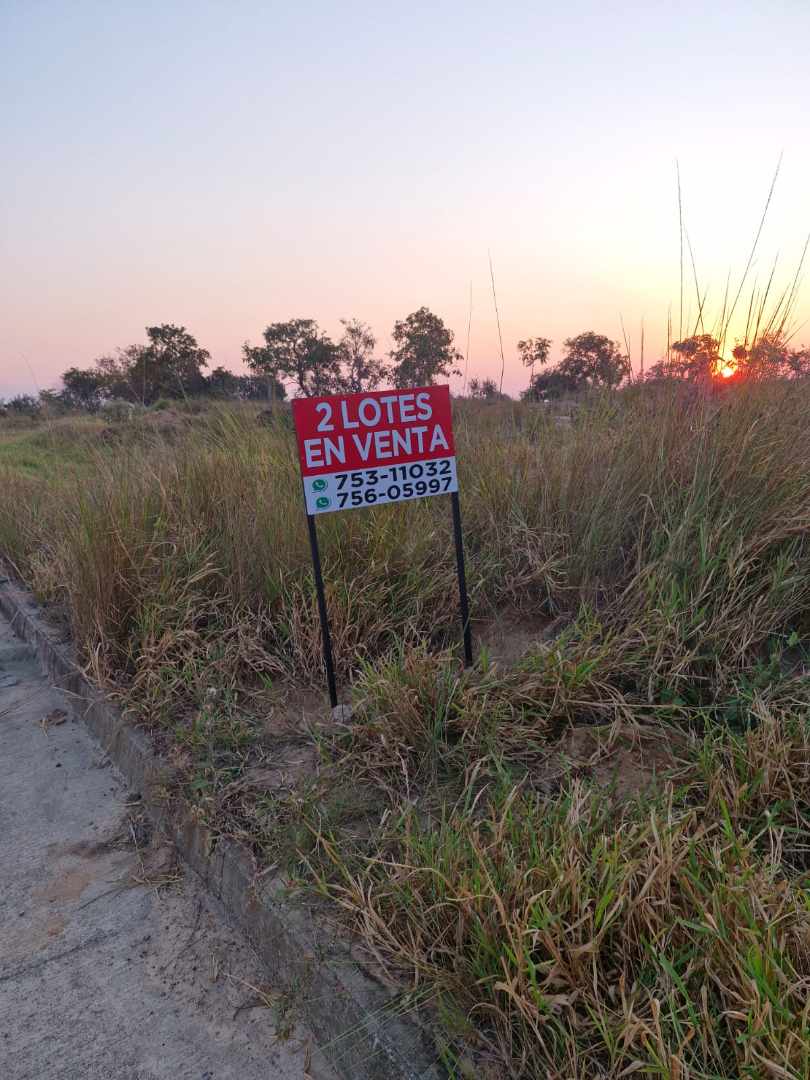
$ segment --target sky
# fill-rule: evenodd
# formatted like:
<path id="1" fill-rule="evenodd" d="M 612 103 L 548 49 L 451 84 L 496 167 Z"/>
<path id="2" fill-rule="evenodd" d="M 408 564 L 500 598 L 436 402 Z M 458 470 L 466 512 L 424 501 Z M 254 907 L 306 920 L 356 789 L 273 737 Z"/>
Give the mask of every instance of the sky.
<path id="1" fill-rule="evenodd" d="M 680 261 L 676 161 L 680 166 L 683 214 L 708 312 L 718 310 L 729 271 L 733 287 L 743 272 L 780 154 L 782 167 L 749 281 L 764 281 L 777 254 L 777 283 L 789 282 L 810 229 L 809 4 L 804 0 L 701 2 L 456 3 L 122 2 L 0 0 L 0 397 L 58 385 L 59 372 L 145 338 L 144 326 L 168 321 L 186 326 L 218 362 L 239 371 L 242 343 L 258 343 L 267 323 L 308 316 L 336 337 L 343 317 L 370 323 L 385 353 L 393 323 L 424 304 L 443 317 L 465 354 L 472 287 L 468 374 L 500 380 L 501 359 L 488 262 L 494 267 L 505 362 L 504 390 L 517 394 L 528 380 L 515 352 L 517 340 L 537 334 L 552 338 L 555 359 L 565 339 L 589 328 L 621 341 L 623 323 L 637 369 L 643 323 L 647 364 L 662 355 L 670 305 L 677 335 L 680 312 Z M 802 288 L 797 306 L 798 342 L 810 343 L 810 289 Z M 693 275 L 687 250 L 685 313 L 696 307 Z"/>

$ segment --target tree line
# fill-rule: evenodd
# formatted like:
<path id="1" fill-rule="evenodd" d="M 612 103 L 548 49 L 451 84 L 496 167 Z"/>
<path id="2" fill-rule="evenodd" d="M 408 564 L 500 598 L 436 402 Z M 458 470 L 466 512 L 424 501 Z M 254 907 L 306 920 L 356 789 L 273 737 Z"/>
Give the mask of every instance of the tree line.
<path id="1" fill-rule="evenodd" d="M 294 319 L 267 325 L 260 345 L 243 344 L 242 354 L 250 374 L 238 375 L 219 365 L 206 374 L 211 356 L 185 327 L 168 324 L 146 327 L 147 343 L 132 345 L 97 359 L 90 368 L 72 367 L 61 373 L 62 389 L 43 391 L 38 398 L 23 394 L 0 406 L 13 412 L 34 414 L 41 409 L 97 411 L 105 402 L 120 401 L 149 407 L 160 400 L 206 396 L 233 400 L 274 401 L 286 398 L 288 385 L 298 397 L 373 390 L 385 383 L 397 388 L 428 384 L 460 373 L 461 355 L 454 346 L 454 333 L 425 306 L 394 324 L 391 349 L 384 359 L 377 356 L 377 339 L 369 326 L 358 319 L 342 319 L 343 335 L 335 342 L 311 319 Z M 629 356 L 609 337 L 589 330 L 564 340 L 561 359 L 550 364 L 551 338 L 538 336 L 519 341 L 516 349 L 521 362 L 528 370 L 529 384 L 520 397 L 530 401 L 550 400 L 592 389 L 615 389 L 634 379 Z M 792 349 L 780 334 L 765 334 L 755 342 L 737 344 L 733 351 L 735 379 L 772 377 L 795 378 L 810 375 L 810 348 Z M 702 333 L 672 344 L 666 356 L 637 378 L 649 382 L 670 379 L 699 384 L 716 378 L 724 364 L 719 339 Z M 495 400 L 507 397 L 493 379 L 472 378 L 462 392 L 473 399 Z"/>
<path id="2" fill-rule="evenodd" d="M 560 361 L 546 370 L 535 372 L 535 367 L 545 367 L 549 361 L 551 340 L 541 337 L 519 342 L 518 351 L 523 362 L 530 370 L 529 388 L 520 396 L 530 400 L 551 399 L 577 393 L 589 388 L 615 388 L 633 381 L 649 384 L 672 380 L 695 385 L 705 385 L 718 381 L 775 378 L 801 378 L 810 376 L 810 348 L 792 348 L 782 333 L 766 333 L 753 342 L 737 343 L 731 351 L 731 359 L 724 358 L 721 340 L 707 333 L 693 335 L 671 344 L 667 356 L 656 362 L 645 372 L 634 375 L 627 354 L 614 342 L 603 335 L 588 331 L 564 341 L 564 353 Z"/>
<path id="3" fill-rule="evenodd" d="M 219 365 L 207 373 L 211 356 L 185 327 L 168 324 L 146 327 L 147 343 L 132 345 L 97 359 L 90 368 L 71 367 L 61 374 L 62 389 L 40 393 L 40 400 L 24 394 L 6 403 L 5 408 L 18 412 L 34 412 L 43 404 L 54 408 L 96 411 L 107 402 L 120 401 L 149 407 L 162 399 L 179 399 L 203 396 L 247 400 L 279 400 L 286 397 L 288 385 L 296 395 L 311 396 L 372 390 L 386 382 L 398 387 L 429 384 L 456 373 L 460 355 L 453 346 L 454 336 L 439 317 L 424 306 L 393 325 L 393 347 L 384 359 L 377 356 L 377 339 L 369 326 L 358 319 L 342 320 L 343 334 L 334 342 L 312 319 L 295 319 L 266 326 L 261 345 L 244 344 L 242 354 L 250 374 L 238 375 Z"/>
<path id="4" fill-rule="evenodd" d="M 810 375 L 810 347 L 793 348 L 781 333 L 769 332 L 750 343 L 737 343 L 731 351 L 732 362 L 721 356 L 721 342 L 710 334 L 694 335 L 672 345 L 670 355 L 652 366 L 647 375 L 647 380 L 678 379 L 698 383 L 714 379 L 722 368 L 726 368 L 734 380 L 773 378 L 802 378 Z"/>

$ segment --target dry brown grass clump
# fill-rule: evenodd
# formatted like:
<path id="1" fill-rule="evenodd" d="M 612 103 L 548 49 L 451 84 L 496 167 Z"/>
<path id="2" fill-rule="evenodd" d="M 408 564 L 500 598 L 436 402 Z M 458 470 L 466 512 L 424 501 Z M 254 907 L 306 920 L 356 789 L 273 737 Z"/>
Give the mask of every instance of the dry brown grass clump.
<path id="1" fill-rule="evenodd" d="M 430 819 L 403 803 L 367 853 L 347 855 L 345 840 L 321 834 L 319 874 L 323 889 L 344 907 L 377 958 L 408 983 L 419 1000 L 429 999 L 455 1035 L 446 1052 L 456 1074 L 496 1075 L 569 1078 L 641 1075 L 673 1078 L 804 1077 L 810 1068 L 810 920 L 804 883 L 784 876 L 779 828 L 750 838 L 728 812 L 684 805 L 670 789 L 650 801 L 620 807 L 577 781 L 555 798 L 544 798 L 523 787 L 472 792 Z"/>

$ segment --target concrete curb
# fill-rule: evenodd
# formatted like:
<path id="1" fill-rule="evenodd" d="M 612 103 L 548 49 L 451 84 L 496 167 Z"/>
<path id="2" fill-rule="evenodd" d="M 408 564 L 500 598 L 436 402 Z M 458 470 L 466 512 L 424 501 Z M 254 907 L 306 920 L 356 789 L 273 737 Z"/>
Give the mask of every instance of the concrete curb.
<path id="1" fill-rule="evenodd" d="M 145 735 L 129 723 L 80 670 L 67 647 L 46 624 L 30 594 L 0 575 L 0 611 L 9 620 L 16 634 L 34 649 L 42 667 L 56 685 L 71 694 L 76 710 L 131 786 L 142 795 L 145 808 L 156 825 L 169 836 L 187 863 L 225 907 L 258 952 L 274 985 L 296 989 L 302 1016 L 330 1065 L 346 1080 L 438 1080 L 446 1074 L 437 1063 L 436 1047 L 415 1020 L 398 1014 L 393 993 L 366 973 L 353 958 L 350 945 L 340 941 L 304 902 L 289 896 L 281 880 L 259 878 L 252 855 L 242 844 L 215 836 L 196 820 L 189 804 L 168 803 L 164 794 L 168 777 L 166 766 L 154 753 Z"/>

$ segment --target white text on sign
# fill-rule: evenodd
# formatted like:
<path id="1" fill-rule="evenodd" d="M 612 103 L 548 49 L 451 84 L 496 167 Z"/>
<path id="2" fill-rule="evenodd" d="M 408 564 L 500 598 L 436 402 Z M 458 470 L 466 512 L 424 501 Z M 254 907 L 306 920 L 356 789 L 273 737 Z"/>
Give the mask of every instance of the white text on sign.
<path id="1" fill-rule="evenodd" d="M 293 400 L 293 411 L 308 514 L 314 514 L 370 506 L 458 491 L 449 388 L 444 386 L 337 396 L 328 398 Z"/>

